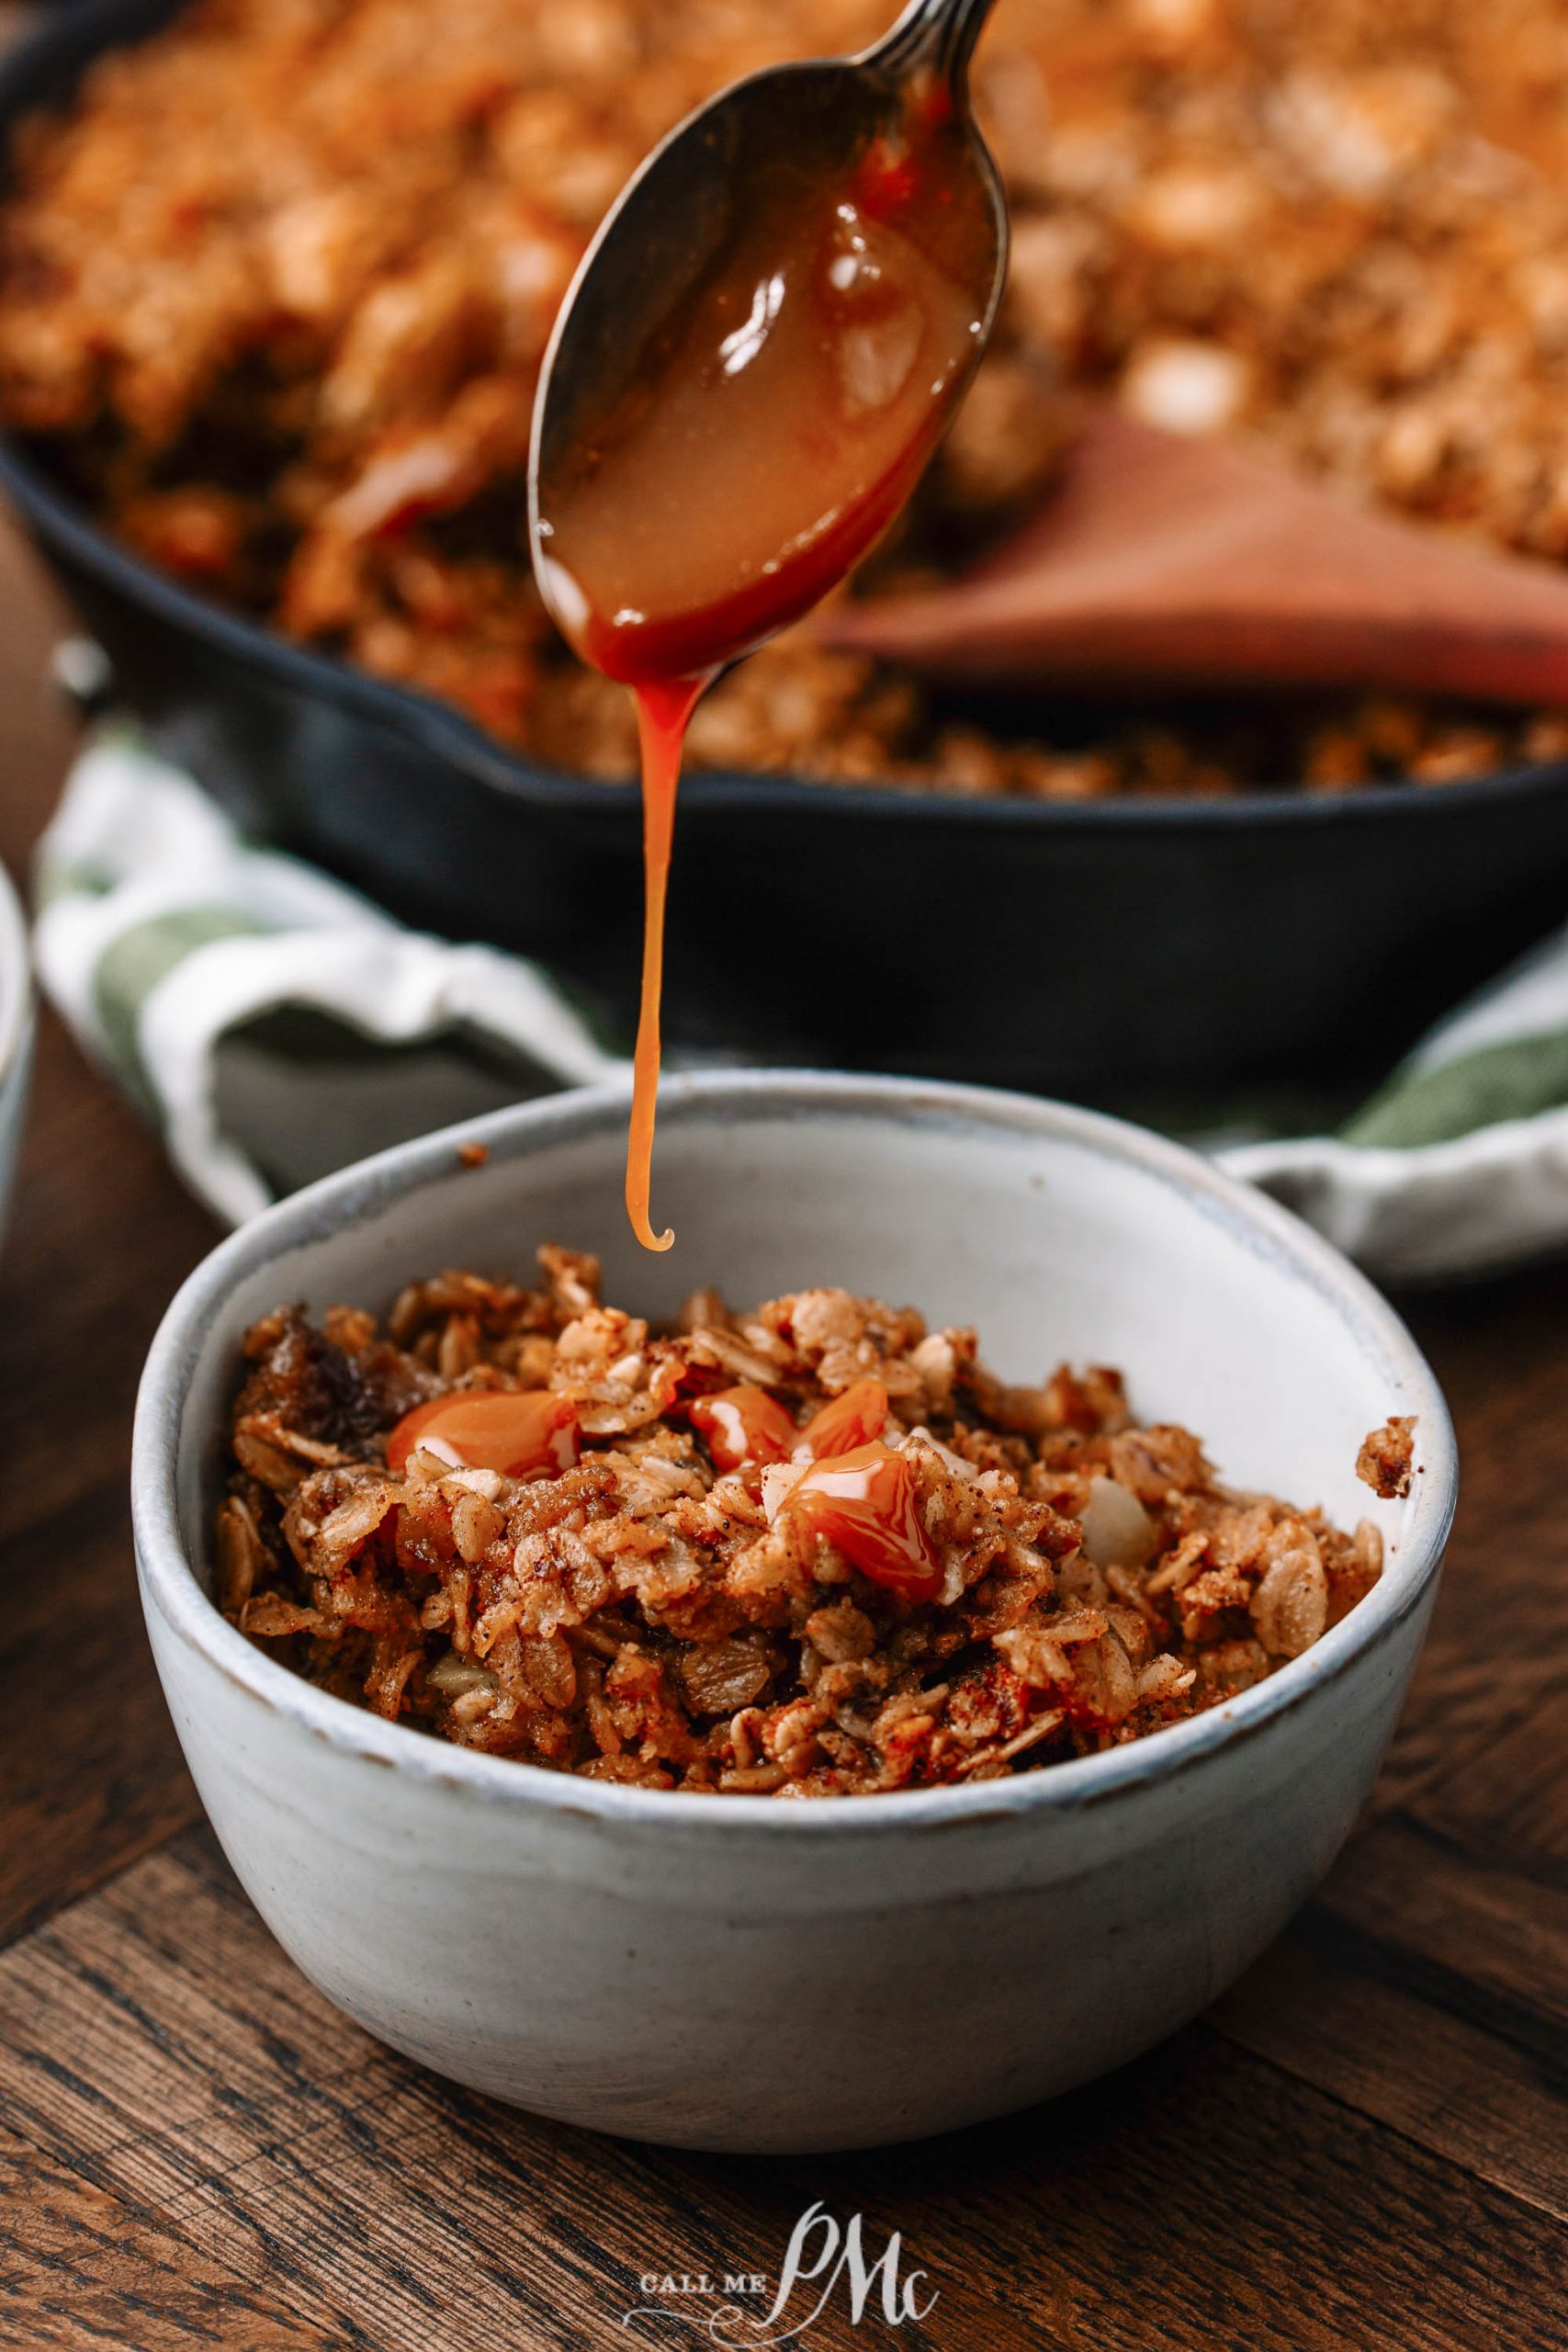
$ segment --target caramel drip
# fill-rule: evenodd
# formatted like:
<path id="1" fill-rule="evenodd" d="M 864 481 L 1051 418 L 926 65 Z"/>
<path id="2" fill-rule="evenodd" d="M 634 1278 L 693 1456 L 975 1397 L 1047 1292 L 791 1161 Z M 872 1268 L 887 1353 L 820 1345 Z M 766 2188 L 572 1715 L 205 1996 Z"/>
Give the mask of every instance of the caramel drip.
<path id="1" fill-rule="evenodd" d="M 646 929 L 625 1199 L 633 1230 L 645 1249 L 668 1250 L 673 1233 L 654 1234 L 649 1216 L 667 880 L 684 731 L 703 688 L 721 669 L 805 614 L 847 574 L 891 523 L 937 443 L 978 356 L 984 322 L 975 288 L 990 284 L 996 226 L 965 127 L 926 77 L 916 77 L 850 155 L 840 141 L 736 154 L 712 249 L 696 254 L 605 343 L 595 412 L 575 417 L 573 443 L 539 483 L 533 538 L 539 582 L 552 614 L 583 659 L 635 691 L 642 756 Z"/>
<path id="2" fill-rule="evenodd" d="M 655 1236 L 649 1217 L 651 1168 L 661 1055 L 660 1020 L 666 902 L 676 799 L 686 729 L 694 708 L 711 679 L 644 680 L 635 689 L 641 754 L 645 892 L 645 919 L 639 1019 L 634 1058 L 634 1093 L 629 1123 L 625 1201 L 634 1233 L 643 1247 L 653 1251 L 665 1251 L 674 1243 L 673 1228 Z"/>

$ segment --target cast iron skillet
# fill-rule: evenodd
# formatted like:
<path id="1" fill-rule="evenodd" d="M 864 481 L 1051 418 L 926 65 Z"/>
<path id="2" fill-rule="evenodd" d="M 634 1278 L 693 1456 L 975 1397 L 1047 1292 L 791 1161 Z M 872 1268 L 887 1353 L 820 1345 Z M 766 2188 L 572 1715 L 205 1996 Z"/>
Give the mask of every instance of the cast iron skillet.
<path id="1" fill-rule="evenodd" d="M 1169 803 L 1109 801 L 1078 807 L 819 786 L 765 776 L 694 775 L 682 789 L 666 996 L 669 1034 L 682 1046 L 750 1058 L 941 1075 L 1124 1102 L 1140 1094 L 1201 1106 L 1237 1088 L 1371 1077 L 1460 994 L 1544 933 L 1568 909 L 1568 763 L 1444 786 Z M 640 927 L 639 823 L 635 792 L 546 770 L 507 752 L 446 707 L 299 647 L 186 592 L 107 538 L 23 448 L 0 441 L 0 482 L 113 666 L 118 694 L 213 793 L 260 834 L 309 854 L 414 922 L 538 955 L 618 1023 L 630 1024 Z M 157 28 L 177 0 L 72 0 L 0 65 L 0 142 L 27 107 L 63 96 L 94 55 Z"/>

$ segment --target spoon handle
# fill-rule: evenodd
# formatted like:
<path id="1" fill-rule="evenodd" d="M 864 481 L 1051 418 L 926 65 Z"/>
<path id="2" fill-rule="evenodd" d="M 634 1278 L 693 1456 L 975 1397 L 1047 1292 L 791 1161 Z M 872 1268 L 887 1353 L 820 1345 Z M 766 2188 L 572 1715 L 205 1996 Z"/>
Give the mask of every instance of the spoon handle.
<path id="1" fill-rule="evenodd" d="M 996 0 L 910 0 L 904 13 L 884 40 L 863 53 L 862 62 L 902 72 L 919 67 L 931 69 L 956 89 L 961 85 L 976 44 Z"/>

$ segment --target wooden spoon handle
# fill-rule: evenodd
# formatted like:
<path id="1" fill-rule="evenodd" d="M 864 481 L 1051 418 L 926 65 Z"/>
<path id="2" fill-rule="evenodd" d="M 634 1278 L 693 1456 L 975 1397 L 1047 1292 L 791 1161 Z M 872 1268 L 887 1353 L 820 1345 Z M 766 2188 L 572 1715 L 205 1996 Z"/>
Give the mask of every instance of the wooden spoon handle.
<path id="1" fill-rule="evenodd" d="M 1005 547 L 967 576 L 919 597 L 837 605 L 825 620 L 832 639 L 953 682 L 1039 688 L 1068 682 L 1385 687 L 1568 707 L 1568 574 L 1543 562 L 1488 551 L 1342 501 L 1254 450 L 1157 432 L 1104 409 L 1089 413 L 1052 495 Z"/>

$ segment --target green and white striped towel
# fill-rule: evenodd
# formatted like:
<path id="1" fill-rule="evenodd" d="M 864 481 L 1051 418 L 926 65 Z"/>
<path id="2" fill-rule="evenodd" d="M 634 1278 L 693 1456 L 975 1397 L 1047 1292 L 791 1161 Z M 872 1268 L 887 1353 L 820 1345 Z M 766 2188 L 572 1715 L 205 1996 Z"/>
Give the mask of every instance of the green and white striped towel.
<path id="1" fill-rule="evenodd" d="M 248 845 L 189 778 L 151 754 L 127 728 L 106 724 L 78 760 L 38 854 L 35 954 L 41 983 L 87 1050 L 160 1123 L 180 1174 L 220 1216 L 236 1224 L 310 1178 L 396 1140 L 524 1096 L 627 1073 L 546 973 L 515 956 L 408 932 L 352 892 L 296 860 Z M 1440 1025 L 1337 1135 L 1233 1144 L 1215 1155 L 1235 1172 L 1264 1187 L 1386 1279 L 1480 1272 L 1568 1246 L 1568 932 Z"/>

